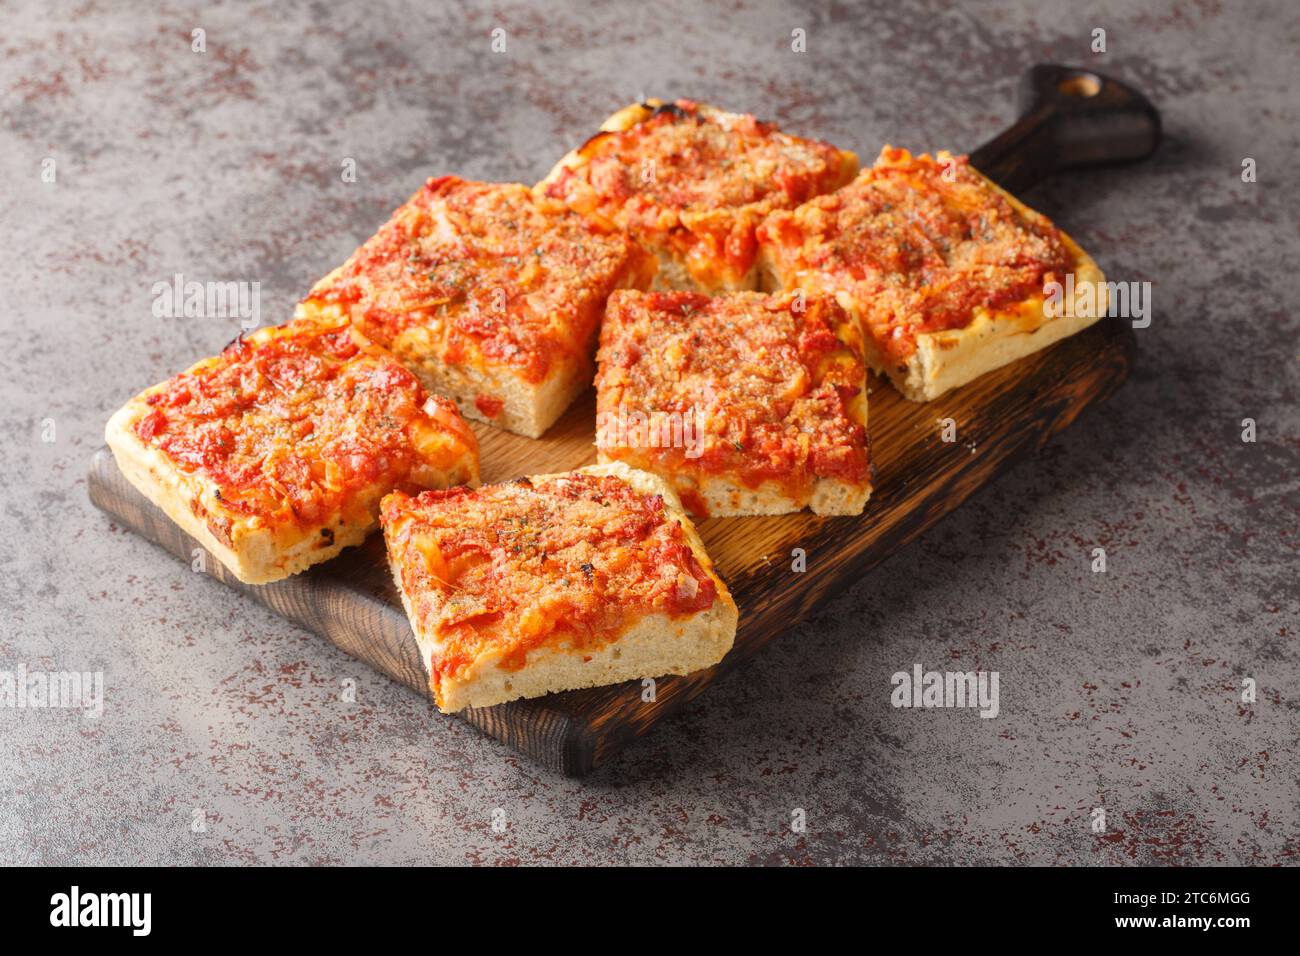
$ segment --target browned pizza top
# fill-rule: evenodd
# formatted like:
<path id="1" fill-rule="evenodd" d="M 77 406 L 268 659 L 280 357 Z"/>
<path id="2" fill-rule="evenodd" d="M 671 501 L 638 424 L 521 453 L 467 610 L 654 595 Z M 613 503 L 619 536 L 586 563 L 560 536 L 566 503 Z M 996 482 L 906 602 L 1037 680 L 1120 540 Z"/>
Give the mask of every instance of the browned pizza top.
<path id="1" fill-rule="evenodd" d="M 368 337 L 386 347 L 411 330 L 426 336 L 437 357 L 447 365 L 510 368 L 531 384 L 542 381 L 558 363 L 588 355 L 605 298 L 626 274 L 653 268 L 646 255 L 630 239 L 554 204 L 539 203 L 524 185 L 472 182 L 449 176 L 431 179 L 338 271 L 312 290 L 308 303 L 341 303 Z"/>
<path id="2" fill-rule="evenodd" d="M 595 213 L 630 231 L 653 248 L 669 247 L 687 258 L 691 272 L 708 285 L 720 276 L 742 276 L 753 265 L 755 249 L 753 230 L 760 218 L 771 210 L 789 208 L 843 184 L 856 170 L 856 158 L 824 142 L 792 136 L 750 115 L 724 113 L 689 100 L 679 100 L 648 111 L 648 118 L 621 132 L 601 132 L 580 149 L 581 164 L 565 169 L 544 187 L 546 194 L 586 213 Z"/>
<path id="3" fill-rule="evenodd" d="M 818 478 L 835 478 L 859 484 L 869 481 L 870 465 L 866 431 L 848 405 L 866 386 L 861 340 L 846 312 L 831 299 L 788 294 L 736 293 L 713 297 L 687 292 L 619 292 L 610 299 L 598 354 L 598 442 L 604 454 L 667 473 L 725 477 L 752 488 L 771 481 L 786 485 L 791 497 L 803 498 Z M 702 423 L 701 443 L 692 449 L 686 441 L 664 441 L 663 425 L 673 426 Z M 629 438 L 627 424 L 638 414 L 646 418 L 646 430 Z M 701 501 L 686 501 L 696 514 L 707 514 Z M 622 435 L 609 426 L 623 422 Z"/>
<path id="4" fill-rule="evenodd" d="M 229 516 L 258 518 L 267 526 L 310 526 L 340 515 L 348 520 L 370 521 L 374 515 L 357 514 L 357 492 L 365 488 L 378 493 L 411 480 L 417 487 L 431 483 L 430 469 L 465 480 L 477 479 L 477 440 L 452 404 L 445 399 L 428 396 L 413 375 L 383 350 L 358 340 L 346 322 L 330 324 L 299 320 L 236 340 L 218 355 L 144 393 L 148 409 L 133 422 L 134 433 L 145 444 L 162 452 L 179 471 L 202 476 L 215 484 L 222 508 Z"/>
<path id="5" fill-rule="evenodd" d="M 1041 295 L 1048 279 L 1062 279 L 1073 262 L 1058 230 L 1042 216 L 1023 213 L 961 156 L 913 156 L 905 150 L 886 147 L 874 166 L 838 192 L 814 199 L 792 212 L 774 212 L 758 230 L 759 239 L 771 252 L 788 284 L 801 284 L 811 291 L 848 292 L 878 345 L 892 360 L 903 361 L 913 353 L 917 333 L 966 327 L 980 308 L 994 312 Z"/>
<path id="6" fill-rule="evenodd" d="M 677 519 L 667 511 L 661 496 L 641 493 L 617 476 L 574 473 L 537 479 L 522 478 L 492 486 L 424 492 L 414 498 L 398 492 L 384 499 L 381 518 L 390 556 L 419 627 L 435 644 L 430 665 L 435 690 L 442 676 L 459 677 L 485 651 L 499 652 L 505 669 L 523 668 L 532 649 L 566 644 L 576 653 L 606 645 L 647 614 L 688 615 L 710 608 L 718 596 L 715 583 L 696 558 Z"/>

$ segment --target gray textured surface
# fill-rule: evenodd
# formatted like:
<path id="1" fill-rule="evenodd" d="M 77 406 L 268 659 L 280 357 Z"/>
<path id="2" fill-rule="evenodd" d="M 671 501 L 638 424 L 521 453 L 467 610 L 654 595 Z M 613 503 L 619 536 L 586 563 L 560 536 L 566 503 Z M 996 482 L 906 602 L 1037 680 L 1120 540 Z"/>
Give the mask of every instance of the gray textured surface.
<path id="1" fill-rule="evenodd" d="M 0 668 L 103 670 L 107 684 L 104 714 L 0 708 L 0 862 L 1084 862 L 1296 862 L 1300 857 L 1300 651 L 1297 647 L 1297 327 L 1293 300 L 1300 214 L 1292 167 L 1300 148 L 1300 14 L 1294 4 L 1084 5 L 1059 1 L 1034 10 L 1006 3 L 844 5 L 824 10 L 780 3 L 494 6 L 477 10 L 373 2 L 346 14 L 328 4 L 116 5 L 0 2 L 0 158 L 5 347 L 0 362 L 3 431 Z M 238 332 L 235 320 L 153 318 L 150 286 L 171 277 L 260 280 L 264 320 L 279 321 L 316 276 L 343 259 L 427 174 L 533 180 L 612 109 L 641 94 L 690 95 L 758 113 L 871 155 L 885 141 L 917 148 L 973 148 L 1008 122 L 1019 69 L 1041 59 L 1094 64 L 1142 86 L 1163 110 L 1169 140 L 1145 166 L 1065 177 L 1027 197 L 1071 231 L 1113 277 L 1155 283 L 1155 322 L 1140 334 L 1140 367 L 1123 391 L 860 584 L 586 781 L 559 779 L 121 530 L 88 505 L 83 474 L 107 415 L 132 392 L 218 349 Z M 889 676 L 914 664 L 1001 672 L 1002 716 L 891 709 Z M 1089 53 L 1089 30 L 1107 29 L 1106 55 Z M 1089 572 L 1093 547 L 1108 549 L 1108 573 Z M 1108 832 L 1090 832 L 1089 811 L 1107 807 Z M 793 28 L 808 30 L 808 53 L 788 52 Z M 1240 681 L 1257 680 L 1258 703 L 1240 705 Z M 1239 181 L 1245 156 L 1259 161 L 1259 183 Z M 339 181 L 343 157 L 357 159 L 358 183 Z M 1258 420 L 1258 443 L 1240 441 L 1242 418 Z M 493 27 L 507 29 L 507 52 L 488 51 Z M 343 679 L 357 680 L 357 704 L 337 700 Z M 190 52 L 192 28 L 207 30 L 207 54 Z M 44 157 L 57 159 L 57 184 L 39 181 Z M 806 809 L 807 832 L 790 832 L 791 809 Z M 194 809 L 206 812 L 206 832 L 191 832 Z"/>

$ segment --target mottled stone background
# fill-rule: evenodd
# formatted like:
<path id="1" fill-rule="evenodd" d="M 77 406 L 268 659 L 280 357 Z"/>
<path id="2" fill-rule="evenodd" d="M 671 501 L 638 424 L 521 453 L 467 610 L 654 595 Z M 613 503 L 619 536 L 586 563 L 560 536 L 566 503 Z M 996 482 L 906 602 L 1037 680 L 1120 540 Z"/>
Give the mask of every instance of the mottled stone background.
<path id="1" fill-rule="evenodd" d="M 104 717 L 0 707 L 0 862 L 477 863 L 1295 863 L 1300 856 L 1300 653 L 1297 649 L 1297 188 L 1300 10 L 1294 3 L 1005 3 L 665 3 L 356 4 L 0 3 L 0 283 L 3 287 L 0 669 L 103 670 L 107 683 Z M 1040 60 L 1084 63 L 1136 82 L 1163 110 L 1168 137 L 1157 158 L 1140 166 L 1061 177 L 1028 197 L 1093 251 L 1112 278 L 1152 281 L 1157 314 L 1140 336 L 1140 365 L 1126 388 L 910 547 L 594 775 L 580 782 L 555 776 L 113 525 L 87 502 L 84 475 L 108 414 L 133 392 L 219 349 L 238 332 L 235 319 L 155 319 L 150 286 L 171 278 L 259 280 L 264 321 L 281 321 L 310 282 L 339 261 L 430 173 L 532 181 L 612 110 L 643 94 L 694 96 L 762 115 L 872 155 L 881 144 L 972 149 L 1010 121 L 1019 71 Z M 1002 715 L 891 709 L 889 675 L 914 664 L 1001 672 Z M 1110 829 L 1094 836 L 1088 813 L 1104 805 Z M 1108 573 L 1089 572 L 1093 547 L 1107 548 Z M 1091 28 L 1107 29 L 1107 53 L 1089 52 Z M 358 704 L 338 702 L 343 679 L 357 680 Z M 1242 158 L 1258 160 L 1258 183 L 1240 181 Z M 1258 703 L 1239 703 L 1245 676 L 1258 682 Z M 206 29 L 207 54 L 190 52 L 193 28 Z M 807 53 L 790 52 L 792 29 L 807 30 Z M 1240 441 L 1244 417 L 1258 421 L 1258 442 Z M 490 53 L 490 32 L 506 29 L 506 53 Z M 340 181 L 343 158 L 356 159 L 358 182 Z M 41 183 L 44 158 L 57 160 L 57 183 Z M 792 809 L 806 810 L 807 832 L 790 832 Z M 505 810 L 507 832 L 492 832 L 493 809 Z M 191 832 L 196 807 L 206 812 L 206 832 Z"/>

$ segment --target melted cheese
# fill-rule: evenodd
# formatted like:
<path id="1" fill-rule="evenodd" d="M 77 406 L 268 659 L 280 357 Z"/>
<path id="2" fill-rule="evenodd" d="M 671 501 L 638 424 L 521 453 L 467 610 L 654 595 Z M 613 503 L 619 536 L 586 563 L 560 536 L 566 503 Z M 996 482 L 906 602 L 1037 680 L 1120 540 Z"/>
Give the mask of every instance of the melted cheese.
<path id="1" fill-rule="evenodd" d="M 348 521 L 374 520 L 366 512 L 377 494 L 407 482 L 419 485 L 477 479 L 477 442 L 449 401 L 428 397 L 413 375 L 380 349 L 358 340 L 346 324 L 326 324 L 300 320 L 235 340 L 226 350 L 144 393 L 148 409 L 132 425 L 137 438 L 161 451 L 181 472 L 200 476 L 215 485 L 220 505 L 229 515 L 247 517 L 267 526 L 311 526 L 339 516 Z"/>
<path id="2" fill-rule="evenodd" d="M 710 297 L 688 292 L 639 293 L 618 291 L 610 300 L 598 355 L 598 417 L 605 424 L 639 413 L 651 421 L 702 422 L 703 431 L 694 450 L 686 440 L 662 442 L 662 434 L 635 436 L 597 431 L 602 454 L 668 476 L 721 476 L 752 489 L 767 481 L 782 484 L 789 499 L 806 502 L 817 479 L 832 478 L 865 486 L 869 482 L 870 466 L 866 430 L 848 411 L 848 401 L 863 389 L 865 378 L 861 342 L 847 314 L 833 300 L 746 292 Z"/>
<path id="3" fill-rule="evenodd" d="M 882 354 L 899 363 L 915 352 L 917 334 L 966 327 L 980 309 L 995 311 L 1041 296 L 1044 283 L 1069 271 L 1072 260 L 1058 231 L 1044 217 L 1022 215 L 981 175 L 969 167 L 966 157 L 940 153 L 937 158 L 886 147 L 876 164 L 839 192 L 812 200 L 795 211 L 772 213 L 757 232 L 787 287 L 798 285 L 815 292 L 844 295 L 853 305 Z"/>
<path id="4" fill-rule="evenodd" d="M 626 237 L 557 206 L 536 202 L 530 190 L 518 184 L 488 184 L 443 177 L 429 180 L 351 259 L 312 291 L 308 304 L 341 304 L 369 339 L 421 362 L 432 358 L 448 366 L 505 369 L 532 384 L 542 381 L 559 365 L 588 360 L 605 297 L 631 273 L 649 268 L 646 255 Z"/>
<path id="5" fill-rule="evenodd" d="M 458 677 L 484 653 L 499 655 L 504 669 L 523 668 L 531 648 L 564 642 L 579 652 L 613 641 L 633 623 L 648 614 L 689 615 L 713 606 L 718 588 L 694 556 L 678 522 L 666 512 L 662 497 L 638 493 L 617 477 L 573 473 L 534 481 L 526 478 L 473 490 L 430 491 L 413 498 L 397 492 L 384 500 L 381 517 L 391 561 L 396 568 L 417 629 L 432 647 L 431 672 L 435 688 L 443 675 Z"/>
<path id="6" fill-rule="evenodd" d="M 750 115 L 728 114 L 685 99 L 662 105 L 626 130 L 601 133 L 578 151 L 583 161 L 561 171 L 545 188 L 546 195 L 624 227 L 651 249 L 668 251 L 685 262 L 687 270 L 704 289 L 734 285 L 753 268 L 756 250 L 754 228 L 765 214 L 776 209 L 786 209 L 840 186 L 856 169 L 856 158 L 826 143 L 788 135 Z"/>

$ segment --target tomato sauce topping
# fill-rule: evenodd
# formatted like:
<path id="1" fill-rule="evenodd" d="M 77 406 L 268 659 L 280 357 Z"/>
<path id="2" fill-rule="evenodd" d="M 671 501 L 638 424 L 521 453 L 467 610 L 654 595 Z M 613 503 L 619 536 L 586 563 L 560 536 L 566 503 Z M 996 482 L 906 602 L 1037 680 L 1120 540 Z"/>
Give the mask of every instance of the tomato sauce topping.
<path id="1" fill-rule="evenodd" d="M 832 478 L 858 484 L 869 481 L 871 468 L 866 430 L 848 406 L 866 385 L 861 342 L 848 315 L 831 299 L 784 294 L 737 293 L 713 297 L 686 292 L 618 292 L 610 299 L 598 356 L 598 443 L 604 455 L 655 471 L 667 478 L 721 476 L 750 488 L 775 481 L 789 498 L 806 504 L 817 478 Z M 690 510 L 700 515 L 702 500 L 695 496 Z"/>
<path id="2" fill-rule="evenodd" d="M 1058 230 L 1042 216 L 1022 214 L 962 157 L 918 155 L 887 147 L 873 168 L 833 195 L 818 197 L 792 213 L 774 212 L 758 230 L 759 241 L 770 247 L 786 282 L 825 292 L 848 291 L 876 343 L 890 359 L 902 363 L 915 351 L 916 334 L 966 327 L 980 308 L 995 312 L 1042 295 L 1044 283 L 1069 271 L 1073 260 Z"/>
<path id="3" fill-rule="evenodd" d="M 546 187 L 546 194 L 586 213 L 596 213 L 627 230 L 653 248 L 669 248 L 687 259 L 687 267 L 701 281 L 742 276 L 753 266 L 756 250 L 753 227 L 771 210 L 792 208 L 817 195 L 837 188 L 856 172 L 856 161 L 829 144 L 788 135 L 750 115 L 730 116 L 685 99 L 659 106 L 648 118 L 625 131 L 600 133 L 581 149 L 586 164 L 566 169 Z"/>
<path id="4" fill-rule="evenodd" d="M 494 419 L 499 416 L 504 408 L 504 400 L 498 396 L 487 394 L 480 394 L 475 397 L 474 403 L 476 408 L 488 419 Z"/>
<path id="5" fill-rule="evenodd" d="M 422 467 L 451 470 L 467 455 L 477 455 L 476 439 L 448 400 L 428 397 L 412 373 L 374 346 L 360 347 L 346 323 L 325 324 L 300 320 L 233 341 L 220 355 L 178 375 L 145 394 L 150 410 L 133 423 L 136 436 L 168 457 L 182 472 L 200 474 L 216 484 L 222 508 L 231 515 L 259 517 L 269 524 L 311 525 L 339 515 L 356 521 L 355 492 L 378 485 L 394 488 Z"/>
<path id="6" fill-rule="evenodd" d="M 646 614 L 663 613 L 677 618 L 711 608 L 717 596 L 716 584 L 693 554 L 680 523 L 666 511 L 662 497 L 642 494 L 617 477 L 573 473 L 536 482 L 526 478 L 473 490 L 426 491 L 415 497 L 397 493 L 384 499 L 381 518 L 389 550 L 414 614 L 437 644 L 430 666 L 435 690 L 443 675 L 458 676 L 485 651 L 500 651 L 505 669 L 523 668 L 532 649 L 564 643 L 580 653 L 605 646 Z"/>
<path id="7" fill-rule="evenodd" d="M 553 204 L 539 204 L 523 185 L 477 183 L 449 176 L 431 179 L 338 271 L 313 289 L 308 303 L 341 305 L 369 338 L 395 351 L 401 359 L 434 360 L 450 366 L 504 367 L 533 383 L 542 381 L 557 363 L 588 358 L 605 298 L 627 274 L 652 268 L 647 255 L 626 237 Z"/>

